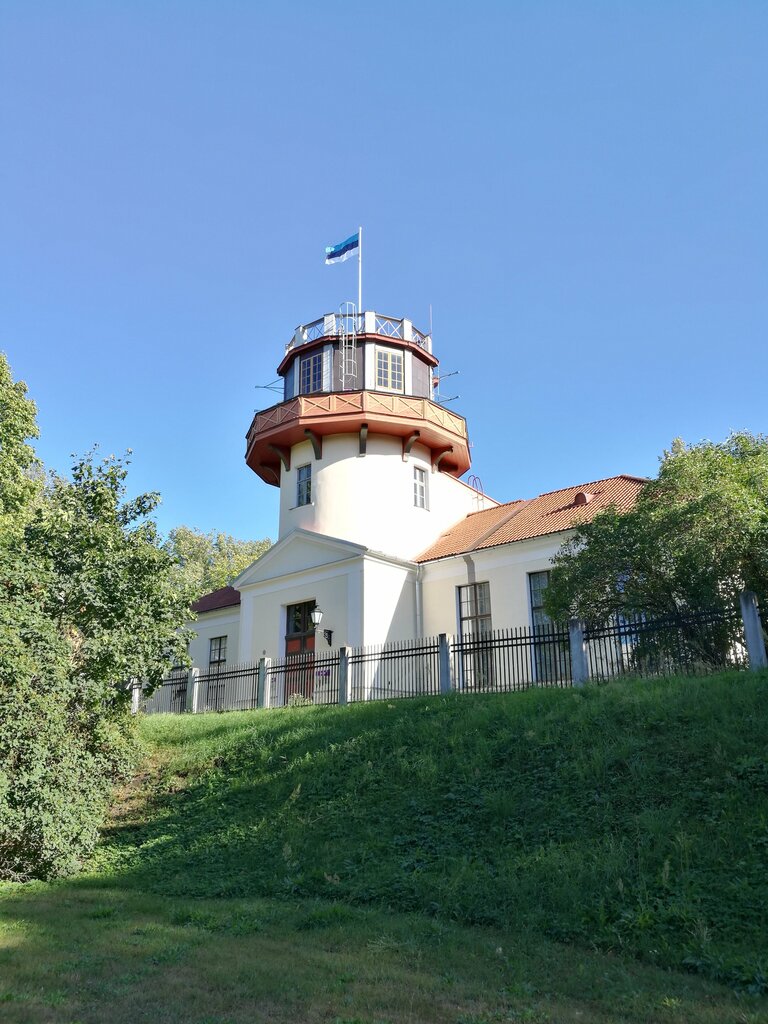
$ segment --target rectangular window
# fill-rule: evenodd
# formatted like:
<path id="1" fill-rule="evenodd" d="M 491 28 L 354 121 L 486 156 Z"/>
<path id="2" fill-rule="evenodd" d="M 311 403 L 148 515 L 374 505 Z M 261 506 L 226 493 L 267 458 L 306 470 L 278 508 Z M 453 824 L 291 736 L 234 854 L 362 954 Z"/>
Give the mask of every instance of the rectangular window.
<path id="1" fill-rule="evenodd" d="M 315 353 L 301 359 L 300 374 L 300 394 L 307 394 L 322 391 L 323 378 L 322 353 Z"/>
<path id="2" fill-rule="evenodd" d="M 544 610 L 544 594 L 549 582 L 550 571 L 546 570 L 529 574 L 529 585 L 532 623 L 534 628 L 552 625 L 551 620 Z"/>
<path id="3" fill-rule="evenodd" d="M 533 632 L 537 640 L 533 647 L 533 657 L 534 677 L 539 684 L 552 683 L 567 678 L 569 655 L 567 647 L 556 634 L 554 625 L 544 609 L 544 595 L 549 583 L 550 574 L 548 570 L 528 574 Z"/>
<path id="4" fill-rule="evenodd" d="M 427 498 L 427 475 L 425 470 L 414 466 L 414 506 L 418 508 L 428 509 Z"/>
<path id="5" fill-rule="evenodd" d="M 491 632 L 491 616 L 490 583 L 474 583 L 459 587 L 460 630 L 461 634 L 486 634 Z"/>
<path id="6" fill-rule="evenodd" d="M 297 506 L 307 505 L 311 504 L 311 465 L 297 467 Z"/>
<path id="7" fill-rule="evenodd" d="M 376 388 L 402 392 L 404 388 L 403 365 L 403 356 L 402 352 L 386 349 L 378 348 L 376 352 L 377 357 L 376 370 Z"/>
<path id="8" fill-rule="evenodd" d="M 460 671 L 461 675 L 460 686 L 466 690 L 486 690 L 493 687 L 494 672 L 490 593 L 490 584 L 486 582 L 469 584 L 458 588 L 460 625 L 462 639 Z"/>
<path id="9" fill-rule="evenodd" d="M 210 639 L 209 656 L 209 666 L 220 666 L 227 662 L 227 635 Z"/>

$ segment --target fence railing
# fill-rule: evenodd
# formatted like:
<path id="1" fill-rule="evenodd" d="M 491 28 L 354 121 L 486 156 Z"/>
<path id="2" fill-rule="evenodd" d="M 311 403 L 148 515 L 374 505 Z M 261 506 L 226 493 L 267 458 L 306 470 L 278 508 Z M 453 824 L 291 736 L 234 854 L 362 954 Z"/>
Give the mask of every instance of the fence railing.
<path id="1" fill-rule="evenodd" d="M 134 708 L 149 712 L 216 711 L 309 704 L 332 704 L 444 694 L 453 691 L 465 693 L 512 692 L 536 687 L 577 687 L 589 679 L 603 682 L 625 676 L 650 677 L 677 674 L 704 674 L 728 668 L 764 667 L 768 661 L 755 595 L 743 595 L 740 609 L 683 613 L 664 617 L 614 615 L 607 623 L 585 625 L 574 619 L 565 627 L 552 625 L 433 637 L 357 648 L 305 652 L 274 660 L 263 658 L 258 664 L 221 666 L 204 673 L 177 669 L 143 702 L 134 689 Z"/>
<path id="2" fill-rule="evenodd" d="M 721 611 L 707 611 L 660 617 L 616 615 L 607 623 L 585 626 L 584 637 L 588 658 L 588 676 L 596 680 L 608 680 L 628 675 L 636 675 L 645 678 L 672 674 L 685 675 L 707 674 L 729 668 L 744 668 L 747 660 L 743 623 L 738 608 Z"/>
<path id="3" fill-rule="evenodd" d="M 251 709 L 258 706 L 259 667 L 257 663 L 231 666 L 220 666 L 198 676 L 197 689 L 196 711 L 214 711 Z"/>
<path id="4" fill-rule="evenodd" d="M 465 692 L 507 692 L 526 689 L 535 686 L 571 686 L 571 672 L 568 631 L 554 626 L 532 628 L 522 627 L 479 634 L 466 634 L 454 639 L 451 646 L 452 656 L 452 688 Z"/>
<path id="5" fill-rule="evenodd" d="M 437 695 L 440 691 L 439 666 L 439 636 L 373 646 L 350 648 L 348 655 L 348 700 L 359 701 L 428 695 Z"/>
<path id="6" fill-rule="evenodd" d="M 338 651 L 319 652 L 313 651 L 291 655 L 265 663 L 266 706 L 277 707 L 314 703 L 335 704 L 339 702 L 339 669 L 340 655 Z"/>

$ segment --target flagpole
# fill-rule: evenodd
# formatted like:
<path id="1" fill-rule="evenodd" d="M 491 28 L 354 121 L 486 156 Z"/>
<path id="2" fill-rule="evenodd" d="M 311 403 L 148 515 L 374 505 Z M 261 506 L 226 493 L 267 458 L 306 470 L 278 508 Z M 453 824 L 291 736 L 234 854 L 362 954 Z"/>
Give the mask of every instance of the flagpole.
<path id="1" fill-rule="evenodd" d="M 358 315 L 362 317 L 362 235 L 363 231 L 362 226 L 359 226 L 358 264 Z"/>

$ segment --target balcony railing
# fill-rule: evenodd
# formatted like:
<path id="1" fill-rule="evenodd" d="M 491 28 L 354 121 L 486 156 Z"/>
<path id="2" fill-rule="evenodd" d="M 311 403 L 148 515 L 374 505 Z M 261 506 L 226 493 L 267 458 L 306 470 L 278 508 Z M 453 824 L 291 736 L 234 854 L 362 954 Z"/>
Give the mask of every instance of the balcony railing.
<path id="1" fill-rule="evenodd" d="M 316 341 L 324 337 L 336 337 L 343 333 L 352 333 L 383 336 L 411 343 L 431 354 L 432 347 L 430 335 L 420 331 L 407 318 L 394 318 L 370 311 L 355 315 L 332 313 L 298 327 L 292 338 L 286 345 L 286 352 L 305 344 Z"/>
<path id="2" fill-rule="evenodd" d="M 358 414 L 368 418 L 399 418 L 405 420 L 421 420 L 453 435 L 452 442 L 466 444 L 467 432 L 464 418 L 448 409 L 428 399 L 419 397 L 359 391 L 340 393 L 320 393 L 298 396 L 255 414 L 247 435 L 249 447 L 258 436 L 301 419 L 316 417 L 354 417 Z"/>

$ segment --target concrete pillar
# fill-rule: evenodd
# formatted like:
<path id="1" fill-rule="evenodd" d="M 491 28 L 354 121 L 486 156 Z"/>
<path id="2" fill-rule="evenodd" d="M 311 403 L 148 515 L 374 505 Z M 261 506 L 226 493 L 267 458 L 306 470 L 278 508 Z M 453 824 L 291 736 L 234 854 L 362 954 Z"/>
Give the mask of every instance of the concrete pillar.
<path id="1" fill-rule="evenodd" d="M 338 685 L 339 689 L 338 698 L 338 705 L 345 706 L 348 702 L 348 659 L 347 648 L 344 646 L 339 649 Z"/>
<path id="2" fill-rule="evenodd" d="M 444 632 L 439 635 L 439 691 L 441 695 L 450 693 L 451 684 L 450 648 L 448 638 Z"/>
<path id="3" fill-rule="evenodd" d="M 750 591 L 743 591 L 740 595 L 741 612 L 744 625 L 745 638 L 750 670 L 757 670 L 768 667 L 768 661 L 756 594 Z"/>
<path id="4" fill-rule="evenodd" d="M 137 714 L 140 708 L 140 701 L 142 689 L 141 683 L 135 679 L 131 679 L 131 714 Z"/>
<path id="5" fill-rule="evenodd" d="M 188 672 L 186 699 L 186 710 L 191 713 L 198 713 L 199 689 L 199 669 L 195 668 L 190 668 Z"/>
<path id="6" fill-rule="evenodd" d="M 569 641 L 571 661 L 572 679 L 573 686 L 580 687 L 584 685 L 589 676 L 588 660 L 584 635 L 583 623 L 577 618 L 573 617 L 569 619 Z"/>
<path id="7" fill-rule="evenodd" d="M 266 687 L 266 665 L 267 659 L 263 656 L 258 663 L 257 703 L 257 708 L 264 708 L 264 703 Z"/>
<path id="8" fill-rule="evenodd" d="M 264 675 L 265 679 L 263 695 L 263 707 L 267 708 L 271 707 L 272 695 L 272 685 L 274 677 L 268 671 L 272 662 L 272 658 L 264 657 L 260 660 L 264 665 Z"/>

